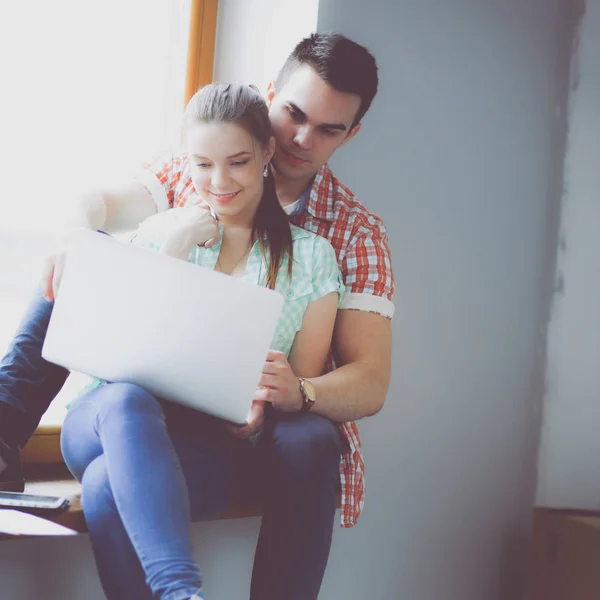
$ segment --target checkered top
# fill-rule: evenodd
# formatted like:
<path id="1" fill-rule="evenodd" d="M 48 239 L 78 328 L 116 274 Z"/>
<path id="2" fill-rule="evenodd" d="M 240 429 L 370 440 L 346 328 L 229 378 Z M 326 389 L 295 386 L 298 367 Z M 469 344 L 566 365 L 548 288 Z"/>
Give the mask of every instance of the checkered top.
<path id="1" fill-rule="evenodd" d="M 288 275 L 287 256 L 278 274 L 275 289 L 284 296 L 285 302 L 270 347 L 289 355 L 297 332 L 301 329 L 303 317 L 309 303 L 336 291 L 342 300 L 344 288 L 335 253 L 330 243 L 321 237 L 291 224 L 293 246 L 293 264 L 291 281 Z M 130 240 L 135 245 L 158 251 L 162 245 L 169 224 L 165 213 L 159 213 L 144 222 Z M 244 275 L 239 278 L 257 285 L 266 285 L 268 266 L 263 257 L 257 240 L 252 247 L 248 257 Z M 222 246 L 220 241 L 210 248 L 195 246 L 187 261 L 214 270 Z M 219 224 L 221 236 L 224 228 Z"/>
<path id="2" fill-rule="evenodd" d="M 387 234 L 382 221 L 358 202 L 350 190 L 341 184 L 325 164 L 316 174 L 305 211 L 291 217 L 292 223 L 329 240 L 334 249 L 346 289 L 339 309 L 369 311 L 391 320 L 394 313 L 394 280 Z M 172 156 L 168 161 L 161 160 L 147 165 L 138 178 L 152 195 L 159 212 L 175 206 L 187 206 L 195 204 L 199 201 L 192 182 L 188 155 Z M 340 427 L 347 442 L 341 458 L 340 471 L 342 498 L 341 523 L 342 527 L 353 527 L 357 522 L 364 504 L 365 489 L 363 452 L 356 422 L 342 423 Z M 335 369 L 335 362 L 331 352 L 327 364 L 327 371 Z"/>

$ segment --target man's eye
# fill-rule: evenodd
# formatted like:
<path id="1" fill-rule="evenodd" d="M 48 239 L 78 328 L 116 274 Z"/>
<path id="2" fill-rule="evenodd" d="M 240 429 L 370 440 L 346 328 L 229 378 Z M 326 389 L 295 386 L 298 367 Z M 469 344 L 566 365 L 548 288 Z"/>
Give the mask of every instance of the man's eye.
<path id="1" fill-rule="evenodd" d="M 336 130 L 328 129 L 324 129 L 326 130 L 323 130 L 325 135 L 331 137 L 333 137 L 337 135 L 338 131 Z"/>
<path id="2" fill-rule="evenodd" d="M 206 168 L 208 168 L 210 165 L 207 163 L 196 163 L 196 166 L 203 169 Z"/>
<path id="3" fill-rule="evenodd" d="M 300 121 L 301 120 L 301 116 L 299 112 L 295 109 L 292 107 L 288 107 L 288 112 L 291 118 L 296 121 Z"/>

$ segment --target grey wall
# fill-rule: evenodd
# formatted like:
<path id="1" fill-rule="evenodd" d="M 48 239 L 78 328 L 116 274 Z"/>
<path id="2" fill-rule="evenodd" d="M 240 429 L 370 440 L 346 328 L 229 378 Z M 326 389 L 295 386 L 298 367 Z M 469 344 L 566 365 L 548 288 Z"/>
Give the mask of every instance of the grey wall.
<path id="1" fill-rule="evenodd" d="M 560 246 L 556 277 L 558 285 L 554 301 L 549 332 L 547 386 L 540 460 L 540 471 L 537 502 L 542 505 L 599 509 L 600 505 L 600 237 L 600 48 L 600 0 L 588 0 L 580 28 L 579 44 L 574 58 L 573 83 L 570 106 L 568 149 L 566 160 L 564 197 L 560 231 Z"/>
<path id="2" fill-rule="evenodd" d="M 536 449 L 543 380 L 543 343 L 556 241 L 555 234 L 559 196 L 556 173 L 564 124 L 557 111 L 566 79 L 564 16 L 557 3 L 544 0 L 453 0 L 372 0 L 368 2 L 320 0 L 319 30 L 340 30 L 369 46 L 379 60 L 382 88 L 358 138 L 339 153 L 333 163 L 335 172 L 388 224 L 396 271 L 398 315 L 394 322 L 394 372 L 385 412 L 361 426 L 366 448 L 368 487 L 365 513 L 358 530 L 338 536 L 324 598 L 435 600 L 518 599 L 534 489 Z M 339 576 L 344 564 L 354 565 L 343 577 Z"/>
<path id="3" fill-rule="evenodd" d="M 325 600 L 514 600 L 520 596 L 534 484 L 549 286 L 552 280 L 558 203 L 557 174 L 564 120 L 555 109 L 563 94 L 565 35 L 557 0 L 371 0 L 367 2 L 320 0 L 319 30 L 337 29 L 370 46 L 381 66 L 381 91 L 359 137 L 340 152 L 332 164 L 338 175 L 389 225 L 397 283 L 393 380 L 384 413 L 361 424 L 366 449 L 368 493 L 364 515 L 356 530 L 336 529 L 330 563 L 321 597 Z M 101 598 L 86 536 L 75 539 L 0 543 L 0 579 L 14 598 Z M 195 540 L 211 600 L 246 598 L 257 519 L 194 526 Z M 228 52 L 243 52 L 232 39 Z M 255 43 L 265 43 L 257 27 Z"/>

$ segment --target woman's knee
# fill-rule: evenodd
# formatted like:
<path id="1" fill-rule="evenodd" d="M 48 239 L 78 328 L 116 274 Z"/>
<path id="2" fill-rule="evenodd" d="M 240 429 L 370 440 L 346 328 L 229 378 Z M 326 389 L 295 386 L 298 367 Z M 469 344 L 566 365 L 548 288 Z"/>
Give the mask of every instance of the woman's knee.
<path id="1" fill-rule="evenodd" d="M 99 419 L 103 421 L 110 416 L 114 415 L 120 418 L 135 414 L 162 415 L 162 410 L 158 401 L 149 393 L 142 388 L 136 385 L 127 383 L 112 383 L 100 387 L 90 393 L 89 400 L 95 402 L 98 407 Z"/>
<path id="2" fill-rule="evenodd" d="M 80 481 L 90 463 L 104 451 L 101 439 L 105 441 L 123 433 L 123 428 L 137 426 L 142 418 L 164 419 L 160 405 L 153 396 L 138 386 L 124 383 L 114 383 L 102 386 L 87 393 L 77 401 L 67 414 L 61 436 L 61 447 L 65 461 L 72 474 Z"/>

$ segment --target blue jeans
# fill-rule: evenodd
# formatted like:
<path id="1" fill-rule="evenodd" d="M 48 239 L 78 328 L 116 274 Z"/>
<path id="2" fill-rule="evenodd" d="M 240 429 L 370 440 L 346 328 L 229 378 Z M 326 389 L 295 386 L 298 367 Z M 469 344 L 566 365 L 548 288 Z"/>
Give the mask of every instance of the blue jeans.
<path id="1" fill-rule="evenodd" d="M 150 588 L 169 600 L 190 595 L 201 579 L 191 557 L 189 520 L 210 516 L 249 494 L 262 502 L 263 516 L 253 570 L 251 600 L 316 600 L 329 555 L 334 518 L 341 440 L 337 425 L 316 414 L 284 414 L 269 410 L 263 433 L 256 448 L 230 435 L 217 420 L 182 407 L 159 401 L 135 386 L 113 383 L 83 396 L 69 412 L 63 428 L 63 451 L 69 468 L 82 483 L 84 510 L 101 578 L 109 598 L 152 598 Z M 41 349 L 52 307 L 38 294 L 28 310 L 8 354 L 0 368 L 0 402 L 8 402 L 17 410 L 10 424 L 24 442 L 66 379 L 67 371 L 41 359 Z"/>
<path id="2" fill-rule="evenodd" d="M 24 445 L 38 425 L 41 418 L 62 387 L 68 375 L 67 370 L 44 360 L 40 355 L 52 310 L 53 304 L 45 301 L 40 291 L 36 290 L 23 316 L 6 354 L 0 363 L 0 403 L 5 409 L 0 420 L 0 435 L 10 446 Z"/>

